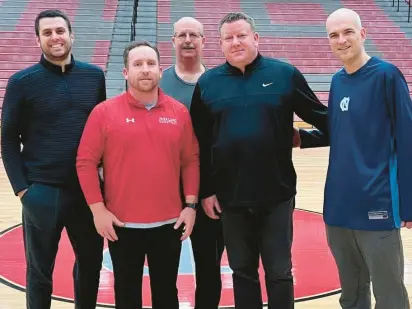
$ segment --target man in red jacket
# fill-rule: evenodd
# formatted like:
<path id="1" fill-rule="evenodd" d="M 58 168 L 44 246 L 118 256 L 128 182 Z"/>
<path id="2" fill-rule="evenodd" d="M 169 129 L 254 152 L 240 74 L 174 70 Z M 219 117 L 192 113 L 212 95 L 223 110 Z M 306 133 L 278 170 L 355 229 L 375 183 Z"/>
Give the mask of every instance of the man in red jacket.
<path id="1" fill-rule="evenodd" d="M 78 177 L 87 201 L 93 213 L 96 228 L 100 235 L 108 239 L 115 281 L 115 300 L 117 309 L 142 308 L 142 276 L 146 254 L 148 259 L 153 309 L 178 309 L 179 305 L 176 285 L 182 241 L 190 235 L 195 221 L 195 206 L 198 201 L 199 173 L 198 145 L 193 130 L 189 113 L 183 104 L 164 94 L 158 86 L 161 75 L 158 49 L 147 42 L 134 42 L 125 48 L 123 74 L 129 85 L 128 91 L 102 103 L 92 111 L 85 127 L 78 151 L 77 162 Z M 105 188 L 103 197 L 99 188 L 99 180 L 96 172 L 100 162 L 103 162 Z M 180 176 L 182 177 L 186 204 L 182 209 L 179 187 Z"/>

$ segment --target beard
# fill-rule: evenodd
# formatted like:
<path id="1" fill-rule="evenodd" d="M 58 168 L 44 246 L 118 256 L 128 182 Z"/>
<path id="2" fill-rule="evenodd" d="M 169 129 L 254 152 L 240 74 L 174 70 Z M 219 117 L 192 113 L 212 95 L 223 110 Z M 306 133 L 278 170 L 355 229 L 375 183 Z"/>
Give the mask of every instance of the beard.
<path id="1" fill-rule="evenodd" d="M 152 80 L 148 81 L 150 80 L 143 81 L 138 79 L 140 78 L 137 78 L 133 79 L 129 79 L 129 81 L 128 82 L 130 87 L 140 92 L 151 92 L 157 87 L 159 83 L 159 79 L 157 78 L 153 78 Z"/>

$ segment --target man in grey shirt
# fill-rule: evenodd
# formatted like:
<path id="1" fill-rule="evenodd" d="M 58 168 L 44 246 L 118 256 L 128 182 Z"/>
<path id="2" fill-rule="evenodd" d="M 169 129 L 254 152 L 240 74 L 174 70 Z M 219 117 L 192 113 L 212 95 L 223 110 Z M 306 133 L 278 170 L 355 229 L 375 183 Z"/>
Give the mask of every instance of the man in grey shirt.
<path id="1" fill-rule="evenodd" d="M 207 216 L 199 204 L 197 211 L 196 222 L 192 233 L 190 237 L 192 244 L 196 270 L 196 282 L 195 309 L 217 309 L 219 305 L 221 292 L 221 276 L 220 267 L 222 254 L 224 249 L 222 232 L 220 219 L 212 219 Z M 195 19 L 190 17 L 183 17 L 174 24 L 174 34 L 172 39 L 175 50 L 176 60 L 176 64 L 164 70 L 160 82 L 160 86 L 166 94 L 173 97 L 182 103 L 189 109 L 194 89 L 198 78 L 204 73 L 206 69 L 201 62 L 202 51 L 204 46 L 205 39 L 203 35 L 203 25 Z"/>

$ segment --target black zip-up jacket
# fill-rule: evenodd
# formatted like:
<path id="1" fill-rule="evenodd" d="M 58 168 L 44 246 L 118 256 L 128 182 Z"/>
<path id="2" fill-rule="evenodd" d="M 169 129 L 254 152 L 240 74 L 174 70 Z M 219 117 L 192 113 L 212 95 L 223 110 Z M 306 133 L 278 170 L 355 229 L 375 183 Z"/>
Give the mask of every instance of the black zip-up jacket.
<path id="1" fill-rule="evenodd" d="M 61 185 L 77 185 L 76 160 L 77 150 L 84 126 L 90 113 L 95 106 L 106 99 L 105 78 L 104 71 L 96 66 L 75 60 L 72 55 L 70 64 L 66 65 L 64 74 L 61 67 L 50 62 L 42 55 L 38 63 L 16 73 L 9 79 L 2 108 L 1 151 L 3 162 L 12 187 L 15 194 L 25 189 L 33 182 L 40 182 Z"/>
<path id="2" fill-rule="evenodd" d="M 255 60 L 247 66 L 244 73 L 227 62 L 204 73 L 200 78 L 195 88 L 190 109 L 195 132 L 199 141 L 201 178 L 200 197 L 205 198 L 215 194 L 222 207 L 265 207 L 292 198 L 296 193 L 296 175 L 292 160 L 293 120 L 294 112 L 303 120 L 319 129 L 324 135 L 328 136 L 327 115 L 327 107 L 322 105 L 310 88 L 301 72 L 292 65 L 274 59 L 263 57 L 259 53 Z"/>

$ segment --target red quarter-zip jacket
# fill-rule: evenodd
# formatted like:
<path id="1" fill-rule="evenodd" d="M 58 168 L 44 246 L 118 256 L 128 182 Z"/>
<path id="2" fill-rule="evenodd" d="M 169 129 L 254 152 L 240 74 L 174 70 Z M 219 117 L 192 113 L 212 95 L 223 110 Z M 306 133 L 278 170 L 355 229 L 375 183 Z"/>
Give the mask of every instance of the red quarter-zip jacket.
<path id="1" fill-rule="evenodd" d="M 107 208 L 122 222 L 145 223 L 161 222 L 179 217 L 182 207 L 179 185 L 180 174 L 183 181 L 184 194 L 197 196 L 199 187 L 199 168 L 198 145 L 193 129 L 189 112 L 185 106 L 172 98 L 166 95 L 159 89 L 158 103 L 149 111 L 128 92 L 123 93 L 100 104 L 90 114 L 83 133 L 78 151 L 76 164 L 79 180 L 86 199 L 89 205 L 104 201 Z M 97 166 L 103 160 L 105 197 L 103 198 L 100 190 Z"/>

